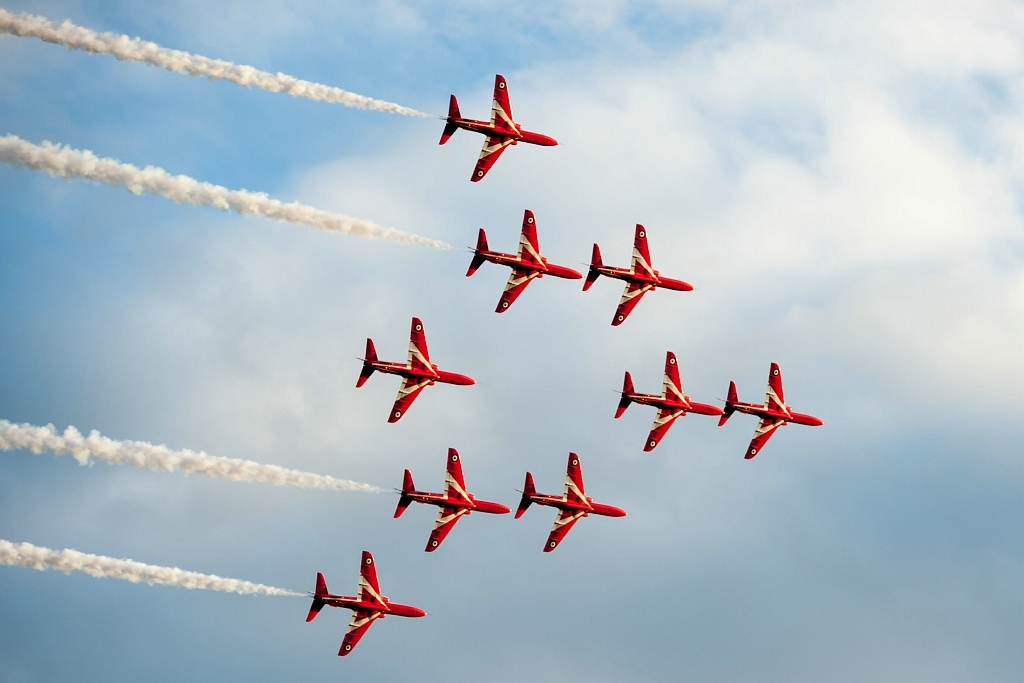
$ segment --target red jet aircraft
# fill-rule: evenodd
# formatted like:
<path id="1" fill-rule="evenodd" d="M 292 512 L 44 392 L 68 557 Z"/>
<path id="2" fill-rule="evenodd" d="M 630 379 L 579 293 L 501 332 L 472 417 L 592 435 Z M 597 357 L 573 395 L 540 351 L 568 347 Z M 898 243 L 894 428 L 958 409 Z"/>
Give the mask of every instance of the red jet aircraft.
<path id="1" fill-rule="evenodd" d="M 730 383 L 724 411 L 718 425 L 723 426 L 735 411 L 761 417 L 744 459 L 752 459 L 759 452 L 778 428 L 791 422 L 811 426 L 822 426 L 824 421 L 814 416 L 792 412 L 785 403 L 782 378 L 779 366 L 772 362 L 769 375 L 767 391 L 764 405 L 739 402 L 735 382 Z"/>
<path id="2" fill-rule="evenodd" d="M 378 360 L 372 339 L 367 338 L 366 355 L 356 386 L 361 388 L 374 371 L 403 376 L 403 381 L 388 421 L 390 423 L 397 422 L 424 388 L 437 382 L 460 385 L 473 385 L 476 381 L 468 376 L 439 370 L 437 365 L 431 363 L 422 322 L 415 316 L 412 320 L 407 364 L 382 362 Z"/>
<path id="3" fill-rule="evenodd" d="M 453 447 L 448 449 L 447 469 L 443 493 L 432 493 L 416 491 L 411 473 L 408 469 L 405 470 L 402 491 L 394 516 L 399 518 L 413 501 L 438 506 L 440 509 L 425 550 L 432 553 L 439 546 L 461 517 L 474 511 L 493 514 L 508 514 L 511 508 L 499 503 L 477 500 L 473 494 L 467 492 L 459 454 Z"/>
<path id="4" fill-rule="evenodd" d="M 447 122 L 439 142 L 442 146 L 460 128 L 468 131 L 481 133 L 487 136 L 471 179 L 474 183 L 481 180 L 494 164 L 503 151 L 510 145 L 515 145 L 521 142 L 544 146 L 554 146 L 558 144 L 556 140 L 548 136 L 524 130 L 514 121 L 505 79 L 502 75 L 496 75 L 490 122 L 462 118 L 455 94 L 451 95 Z"/>
<path id="5" fill-rule="evenodd" d="M 658 411 L 643 451 L 649 452 L 657 446 L 677 418 L 684 416 L 689 412 L 708 415 L 722 415 L 723 411 L 715 406 L 690 401 L 690 397 L 684 394 L 675 353 L 668 351 L 666 357 L 662 395 L 642 394 L 635 392 L 630 373 L 626 371 L 620 400 L 615 415 L 616 419 L 620 417 L 632 402 L 658 407 Z"/>
<path id="6" fill-rule="evenodd" d="M 511 267 L 512 272 L 496 309 L 497 314 L 507 310 L 533 279 L 548 275 L 568 279 L 580 279 L 583 275 L 575 270 L 567 267 L 549 263 L 540 253 L 534 214 L 528 208 L 524 214 L 518 253 L 514 255 L 489 250 L 485 230 L 480 229 L 474 255 L 466 275 L 471 277 L 485 261 Z"/>
<path id="7" fill-rule="evenodd" d="M 647 243 L 646 231 L 643 225 L 637 223 L 636 227 L 632 263 L 630 269 L 611 267 L 603 264 L 599 246 L 594 244 L 589 272 L 582 290 L 586 292 L 601 275 L 626 281 L 626 287 L 611 323 L 615 327 L 622 323 L 638 303 L 645 293 L 659 287 L 679 291 L 692 291 L 693 287 L 685 282 L 661 276 L 652 266 Z"/>
<path id="8" fill-rule="evenodd" d="M 312 603 L 305 622 L 311 622 L 325 605 L 347 608 L 353 611 L 353 615 L 338 653 L 339 657 L 349 654 L 376 619 L 391 615 L 407 617 L 422 617 L 426 615 L 425 611 L 416 607 L 390 602 L 387 597 L 381 595 L 375 570 L 373 556 L 368 552 L 363 550 L 357 596 L 353 597 L 329 594 L 323 573 L 317 573 L 316 586 Z"/>
<path id="9" fill-rule="evenodd" d="M 593 502 L 592 498 L 586 495 L 579 457 L 574 453 L 570 453 L 568 463 L 564 491 L 561 497 L 537 493 L 532 474 L 527 472 L 521 501 L 515 515 L 516 519 L 520 518 L 532 503 L 559 508 L 558 514 L 543 551 L 550 552 L 556 548 L 579 518 L 587 516 L 591 513 L 605 516 L 620 517 L 626 516 L 626 512 L 618 507 Z"/>

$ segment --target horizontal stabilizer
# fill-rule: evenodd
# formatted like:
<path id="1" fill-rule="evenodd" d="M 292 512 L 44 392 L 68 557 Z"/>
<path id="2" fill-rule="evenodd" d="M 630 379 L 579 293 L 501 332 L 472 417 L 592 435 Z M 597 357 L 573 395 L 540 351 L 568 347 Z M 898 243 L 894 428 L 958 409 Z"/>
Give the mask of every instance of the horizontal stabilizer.
<path id="1" fill-rule="evenodd" d="M 726 402 L 722 415 L 717 426 L 722 426 L 725 424 L 735 411 L 735 405 L 738 401 L 738 395 L 737 388 L 734 381 L 730 381 Z"/>
<path id="2" fill-rule="evenodd" d="M 532 503 L 531 496 L 536 494 L 536 490 L 532 473 L 527 472 L 524 487 L 522 498 L 514 517 L 517 519 L 521 517 Z"/>
<path id="3" fill-rule="evenodd" d="M 629 397 L 629 395 L 635 393 L 634 387 L 630 373 L 626 370 L 620 400 L 614 417 L 617 419 L 624 413 L 632 401 Z"/>
<path id="4" fill-rule="evenodd" d="M 601 254 L 598 244 L 593 245 L 592 259 L 589 271 L 583 286 L 583 291 L 587 291 L 601 275 L 597 268 L 603 265 Z"/>
<path id="5" fill-rule="evenodd" d="M 356 386 L 358 388 L 364 385 L 368 378 L 373 374 L 374 370 L 372 363 L 378 360 L 374 345 L 371 338 L 367 339 L 364 361 Z"/>
<path id="6" fill-rule="evenodd" d="M 448 122 L 445 127 L 439 143 L 440 145 L 444 145 L 459 128 L 452 120 L 461 118 L 458 103 L 454 93 L 450 97 L 448 116 Z"/>

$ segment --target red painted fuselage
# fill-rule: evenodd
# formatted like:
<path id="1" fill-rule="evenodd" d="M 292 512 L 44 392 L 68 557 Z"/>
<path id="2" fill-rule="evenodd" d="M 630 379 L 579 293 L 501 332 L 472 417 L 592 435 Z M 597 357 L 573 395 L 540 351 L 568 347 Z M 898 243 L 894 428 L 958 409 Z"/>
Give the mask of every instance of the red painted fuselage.
<path id="1" fill-rule="evenodd" d="M 734 412 L 738 412 L 756 416 L 760 418 L 753 437 L 745 455 L 745 459 L 750 459 L 756 456 L 778 428 L 792 423 L 809 426 L 823 426 L 823 421 L 815 416 L 795 412 L 786 404 L 781 373 L 778 364 L 772 363 L 770 367 L 765 403 L 761 405 L 739 401 L 735 382 L 730 382 L 724 411 L 718 426 L 724 425 Z"/>
<path id="2" fill-rule="evenodd" d="M 505 149 L 520 142 L 543 146 L 557 146 L 557 141 L 552 137 L 529 131 L 523 130 L 522 126 L 514 121 L 505 78 L 496 74 L 490 121 L 475 120 L 462 117 L 457 100 L 454 94 L 450 97 L 449 110 L 444 130 L 438 144 L 444 145 L 458 129 L 484 134 L 486 139 L 471 178 L 475 183 L 484 177 Z"/>
<path id="3" fill-rule="evenodd" d="M 457 385 L 474 385 L 475 380 L 465 375 L 440 370 L 437 365 L 430 362 L 429 354 L 423 325 L 419 318 L 413 318 L 411 327 L 408 360 L 405 364 L 379 361 L 371 338 L 367 339 L 365 356 L 356 387 L 362 387 L 374 372 L 398 375 L 404 377 L 388 421 L 393 424 L 399 420 L 423 389 L 438 382 Z"/>
<path id="4" fill-rule="evenodd" d="M 503 504 L 480 500 L 467 490 L 461 463 L 461 457 L 453 447 L 448 452 L 444 491 L 440 493 L 417 491 L 410 471 L 405 469 L 401 494 L 394 516 L 396 518 L 400 517 L 412 502 L 434 505 L 440 509 L 425 550 L 430 553 L 436 550 L 461 517 L 474 511 L 492 514 L 507 514 L 511 509 Z"/>
<path id="5" fill-rule="evenodd" d="M 627 515 L 626 511 L 617 507 L 596 502 L 586 494 L 580 461 L 576 453 L 569 453 L 564 492 L 562 496 L 537 493 L 532 474 L 527 472 L 521 501 L 515 515 L 516 519 L 520 518 L 532 504 L 553 507 L 559 511 L 544 548 L 544 552 L 550 552 L 556 548 L 572 527 L 579 519 L 593 514 L 612 517 L 623 517 Z"/>
<path id="6" fill-rule="evenodd" d="M 581 279 L 582 274 L 571 268 L 551 263 L 540 252 L 536 221 L 533 212 L 527 209 L 524 214 L 520 238 L 519 248 L 516 255 L 489 250 L 486 233 L 481 227 L 471 263 L 466 273 L 467 277 L 472 276 L 485 261 L 509 267 L 513 270 L 497 305 L 496 312 L 501 313 L 508 309 L 533 279 L 541 278 L 546 275 L 567 279 Z"/>

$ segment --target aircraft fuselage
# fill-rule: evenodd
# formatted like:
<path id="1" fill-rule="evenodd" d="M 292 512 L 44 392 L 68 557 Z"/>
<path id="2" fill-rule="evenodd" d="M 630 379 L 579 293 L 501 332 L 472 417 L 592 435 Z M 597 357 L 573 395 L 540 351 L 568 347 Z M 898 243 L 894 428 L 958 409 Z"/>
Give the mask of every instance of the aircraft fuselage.
<path id="1" fill-rule="evenodd" d="M 489 121 L 482 121 L 451 116 L 446 119 L 446 123 L 461 129 L 486 135 L 490 137 L 497 137 L 507 140 L 511 140 L 510 144 L 515 145 L 519 142 L 543 146 L 557 146 L 558 142 L 552 137 L 529 131 L 524 130 L 518 123 L 515 130 L 505 127 L 496 127 Z"/>
<path id="2" fill-rule="evenodd" d="M 724 412 L 716 406 L 694 402 L 690 401 L 687 395 L 684 401 L 672 400 L 660 395 L 633 393 L 626 393 L 625 396 L 631 401 L 639 404 L 653 406 L 661 409 L 680 410 L 685 414 L 690 412 L 708 415 L 720 415 Z"/>
<path id="3" fill-rule="evenodd" d="M 811 415 L 798 413 L 788 410 L 784 412 L 767 408 L 763 405 L 739 402 L 735 402 L 730 405 L 735 411 L 750 415 L 754 415 L 764 419 L 773 420 L 780 420 L 808 426 L 822 426 L 823 422 L 821 419 Z"/>
<path id="4" fill-rule="evenodd" d="M 649 285 L 679 291 L 693 291 L 692 285 L 683 281 L 661 276 L 658 271 L 654 271 L 654 277 L 628 269 L 601 265 L 591 265 L 591 269 L 604 276 L 632 283 Z"/>
<path id="5" fill-rule="evenodd" d="M 402 492 L 404 496 L 416 502 L 441 507 L 463 508 L 467 510 L 467 514 L 474 510 L 495 514 L 505 514 L 511 512 L 510 508 L 502 504 L 488 501 L 476 500 L 474 494 L 469 494 L 470 501 L 459 497 L 447 497 L 442 493 L 435 493 L 414 491 L 412 492 Z"/>
<path id="6" fill-rule="evenodd" d="M 586 503 L 569 501 L 562 497 L 558 496 L 542 494 L 532 494 L 527 497 L 531 502 L 539 505 L 553 507 L 563 510 L 584 511 L 584 517 L 592 513 L 606 516 L 617 517 L 626 516 L 626 512 L 620 508 L 613 506 L 594 502 L 589 497 Z"/>
<path id="7" fill-rule="evenodd" d="M 538 278 L 546 274 L 567 279 L 582 279 L 582 274 L 573 269 L 548 262 L 546 258 L 542 257 L 542 263 L 522 260 L 518 255 L 479 249 L 474 252 L 488 262 L 511 267 L 516 269 L 539 273 Z"/>
<path id="8" fill-rule="evenodd" d="M 374 361 L 366 361 L 373 370 L 387 374 L 393 374 L 410 378 L 430 380 L 430 383 L 439 382 L 458 385 L 475 385 L 475 380 L 465 375 L 439 370 L 435 365 L 432 371 L 422 370 L 413 368 L 406 364 Z"/>
<path id="9" fill-rule="evenodd" d="M 422 617 L 426 615 L 425 611 L 417 607 L 390 602 L 386 597 L 383 598 L 385 604 L 383 608 L 379 603 L 362 601 L 357 597 L 334 595 L 329 595 L 316 596 L 321 601 L 329 606 L 349 609 L 354 611 L 383 612 L 378 618 L 382 618 L 388 614 L 406 617 Z"/>

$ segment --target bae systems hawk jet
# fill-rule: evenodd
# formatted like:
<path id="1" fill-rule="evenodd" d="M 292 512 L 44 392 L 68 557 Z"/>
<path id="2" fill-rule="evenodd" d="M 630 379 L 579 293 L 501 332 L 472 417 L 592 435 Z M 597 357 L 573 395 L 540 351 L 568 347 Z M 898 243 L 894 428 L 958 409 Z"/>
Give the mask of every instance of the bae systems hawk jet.
<path id="1" fill-rule="evenodd" d="M 412 322 L 407 364 L 382 362 L 378 360 L 372 339 L 367 338 L 366 355 L 356 386 L 361 388 L 374 371 L 402 376 L 403 380 L 388 421 L 393 423 L 398 421 L 425 387 L 439 382 L 460 385 L 473 385 L 476 381 L 468 376 L 439 370 L 437 365 L 431 363 L 423 326 L 420 319 L 413 317 Z"/>
<path id="2" fill-rule="evenodd" d="M 785 402 L 781 372 L 779 366 L 772 362 L 769 375 L 767 391 L 764 405 L 739 402 L 735 382 L 730 382 L 725 408 L 718 425 L 723 426 L 733 413 L 738 412 L 758 416 L 760 420 L 744 459 L 754 458 L 779 427 L 791 423 L 812 426 L 822 426 L 824 421 L 816 417 L 793 412 Z"/>
<path id="3" fill-rule="evenodd" d="M 461 517 L 475 511 L 493 514 L 508 514 L 511 508 L 499 503 L 477 500 L 473 494 L 467 492 L 459 454 L 453 447 L 448 449 L 447 469 L 443 493 L 429 493 L 416 490 L 411 473 L 407 468 L 404 472 L 403 486 L 394 517 L 399 518 L 413 501 L 438 506 L 440 509 L 425 550 L 432 553 L 439 546 Z"/>
<path id="4" fill-rule="evenodd" d="M 550 552 L 556 548 L 572 527 L 581 517 L 585 517 L 592 513 L 605 516 L 618 517 L 626 516 L 626 512 L 619 508 L 594 502 L 592 498 L 586 495 L 579 457 L 574 452 L 569 455 L 564 491 L 561 497 L 537 493 L 532 474 L 527 472 L 521 501 L 515 515 L 516 519 L 520 518 L 532 503 L 558 508 L 558 514 L 543 551 Z"/>
<path id="5" fill-rule="evenodd" d="M 521 235 L 517 254 L 508 254 L 489 250 L 485 231 L 480 228 L 474 255 L 466 275 L 471 277 L 485 261 L 508 266 L 512 269 L 509 280 L 496 308 L 496 313 L 501 313 L 508 309 L 533 279 L 548 275 L 568 279 L 581 279 L 582 274 L 571 268 L 550 263 L 540 253 L 534 214 L 528 208 L 524 214 Z"/>
<path id="6" fill-rule="evenodd" d="M 582 289 L 586 292 L 601 275 L 626 281 L 626 287 L 615 313 L 611 324 L 616 327 L 622 323 L 638 303 L 645 293 L 659 287 L 679 291 L 692 291 L 693 287 L 685 282 L 661 276 L 652 266 L 647 243 L 646 230 L 641 224 L 636 224 L 632 263 L 630 269 L 611 267 L 603 264 L 599 246 L 594 244 L 589 272 Z"/>
<path id="7" fill-rule="evenodd" d="M 406 617 L 422 617 L 426 615 L 425 611 L 416 607 L 390 602 L 388 598 L 381 594 L 375 570 L 373 556 L 368 552 L 363 550 L 360 568 L 360 575 L 356 597 L 329 594 L 323 573 L 317 573 L 316 586 L 311 607 L 306 618 L 306 622 L 311 622 L 325 605 L 350 609 L 353 614 L 339 651 L 338 656 L 348 655 L 376 619 L 391 615 Z"/>
<path id="8" fill-rule="evenodd" d="M 658 407 L 658 411 L 643 451 L 649 452 L 657 446 L 677 418 L 684 416 L 689 412 L 708 415 L 722 415 L 723 411 L 715 406 L 690 401 L 690 397 L 684 394 L 675 353 L 668 351 L 666 357 L 662 395 L 642 394 L 635 392 L 630 373 L 626 371 L 620 400 L 615 415 L 616 419 L 620 417 L 632 402 Z"/>
<path id="9" fill-rule="evenodd" d="M 496 75 L 490 122 L 462 118 L 455 94 L 451 95 L 448 116 L 439 144 L 443 146 L 458 129 L 481 133 L 487 136 L 470 181 L 476 182 L 482 179 L 507 147 L 522 142 L 543 146 L 554 146 L 558 144 L 556 140 L 548 136 L 523 130 L 521 125 L 514 121 L 505 79 L 502 75 Z"/>

